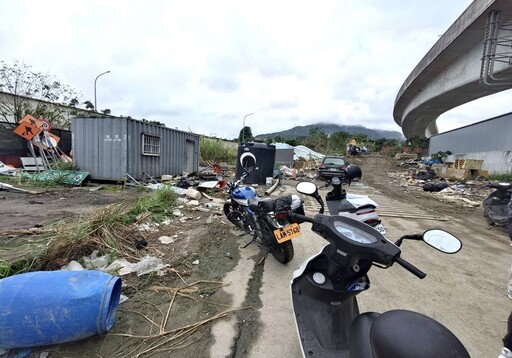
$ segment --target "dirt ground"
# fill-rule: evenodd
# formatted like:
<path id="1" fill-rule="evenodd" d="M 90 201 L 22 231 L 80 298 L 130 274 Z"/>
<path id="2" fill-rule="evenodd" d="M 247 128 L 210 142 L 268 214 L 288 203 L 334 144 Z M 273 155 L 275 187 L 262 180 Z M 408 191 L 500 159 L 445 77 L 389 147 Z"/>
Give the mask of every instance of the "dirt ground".
<path id="1" fill-rule="evenodd" d="M 221 214 L 222 194 L 212 201 L 203 199 L 199 207 L 182 207 L 187 220 L 175 220 L 169 225 L 147 235 L 149 246 L 140 253 L 159 257 L 169 266 L 163 276 L 152 274 L 138 277 L 133 274 L 123 277 L 123 294 L 129 299 L 120 304 L 113 328 L 108 334 L 72 343 L 32 349 L 31 357 L 39 357 L 41 352 L 49 352 L 49 357 L 206 357 L 213 342 L 211 330 L 213 322 L 226 317 L 234 317 L 241 332 L 231 356 L 243 357 L 257 338 L 260 301 L 257 294 L 261 284 L 261 273 L 265 265 L 262 254 L 249 258 L 257 263 L 249 284 L 249 292 L 242 307 L 232 307 L 232 299 L 222 289 L 226 275 L 234 268 L 240 257 L 241 246 L 248 238 L 241 236 Z M 363 172 L 363 182 L 386 196 L 398 201 L 422 207 L 434 215 L 451 217 L 458 223 L 452 227 L 458 237 L 458 226 L 474 225 L 474 231 L 482 237 L 481 241 L 468 243 L 470 257 L 464 260 L 464 268 L 469 272 L 479 270 L 473 263 L 480 261 L 482 253 L 489 254 L 508 247 L 508 238 L 503 228 L 489 229 L 483 219 L 481 207 L 467 206 L 468 201 L 480 202 L 489 191 L 467 189 L 466 201 L 451 201 L 440 195 L 424 192 L 417 186 L 404 184 L 404 175 L 407 171 L 391 158 L 366 156 L 358 158 L 350 158 L 351 162 L 360 166 Z M 99 209 L 107 204 L 133 198 L 139 194 L 133 190 L 115 192 L 104 190 L 90 191 L 90 187 L 50 190 L 38 195 L 31 195 L 0 191 L 0 259 L 5 260 L 17 239 L 8 232 L 47 224 L 58 219 L 66 218 L 70 220 L 83 213 Z M 495 276 L 482 282 L 484 289 L 503 290 L 496 295 L 506 297 L 506 279 L 510 263 Z M 504 334 L 506 316 L 500 311 L 494 314 L 501 319 L 495 332 L 489 332 L 496 347 L 490 347 L 488 352 L 499 352 L 500 337 Z M 457 312 L 460 323 L 451 320 L 451 327 L 457 332 L 465 332 L 467 317 L 477 314 L 485 314 L 484 308 L 476 307 L 474 312 Z M 429 267 L 429 274 L 442 277 L 447 267 Z M 158 241 L 161 236 L 175 237 L 174 242 L 166 245 Z M 456 296 L 449 292 L 450 299 L 465 301 L 468 297 Z M 434 300 L 442 300 L 443 292 L 431 293 Z M 490 237 L 499 241 L 488 247 L 485 241 Z M 410 298 L 405 291 L 403 300 L 414 300 L 415 291 Z M 289 179 L 290 189 L 295 184 Z M 494 304 L 491 300 L 482 304 Z M 485 355 L 471 353 L 476 357 Z M 452 311 L 446 317 L 451 317 Z"/>

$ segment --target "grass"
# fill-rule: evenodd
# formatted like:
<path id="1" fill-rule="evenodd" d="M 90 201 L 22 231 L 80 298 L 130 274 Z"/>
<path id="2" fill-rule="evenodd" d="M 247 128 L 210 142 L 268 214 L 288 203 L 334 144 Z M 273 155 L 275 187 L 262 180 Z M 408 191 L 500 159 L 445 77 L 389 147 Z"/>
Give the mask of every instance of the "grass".
<path id="1" fill-rule="evenodd" d="M 488 179 L 491 181 L 506 182 L 512 183 L 512 173 L 493 173 L 491 174 L 490 174 Z"/>
<path id="2" fill-rule="evenodd" d="M 38 179 L 37 175 L 33 175 L 28 173 L 21 173 L 15 176 L 0 176 L 0 182 L 6 183 L 18 187 L 44 188 L 48 188 L 61 187 L 64 185 L 69 186 L 68 184 L 63 183 L 64 175 L 60 176 L 56 176 L 50 180 L 42 180 Z"/>
<path id="3" fill-rule="evenodd" d="M 24 272 L 59 269 L 71 260 L 79 260 L 85 256 L 89 256 L 93 251 L 97 251 L 99 255 L 109 254 L 112 259 L 122 257 L 138 261 L 140 254 L 135 245 L 136 240 L 145 240 L 144 233 L 137 228 L 138 224 L 150 222 L 162 222 L 177 205 L 177 195 L 169 188 L 164 188 L 153 192 L 145 193 L 132 202 L 126 202 L 112 205 L 90 214 L 83 215 L 73 222 L 60 221 L 51 225 L 41 234 L 47 244 L 45 249 L 35 258 L 28 260 L 22 260 L 12 263 L 0 262 L 0 278 Z"/>
<path id="4" fill-rule="evenodd" d="M 211 161 L 217 164 L 223 162 L 230 164 L 236 163 L 237 153 L 237 148 L 233 148 L 228 146 L 219 140 L 201 137 L 200 148 L 201 161 Z"/>

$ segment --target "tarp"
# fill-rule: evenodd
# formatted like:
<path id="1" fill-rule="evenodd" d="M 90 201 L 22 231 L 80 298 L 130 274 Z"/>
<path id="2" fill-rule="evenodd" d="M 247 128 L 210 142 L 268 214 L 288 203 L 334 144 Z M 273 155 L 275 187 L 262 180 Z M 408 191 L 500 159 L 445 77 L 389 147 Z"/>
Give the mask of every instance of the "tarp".
<path id="1" fill-rule="evenodd" d="M 89 174 L 89 172 L 76 171 L 68 170 L 45 170 L 44 172 L 31 174 L 27 173 L 23 173 L 19 176 L 26 176 L 33 180 L 37 181 L 48 182 L 54 182 L 76 186 L 80 186 Z"/>
<path id="2" fill-rule="evenodd" d="M 309 160 L 313 159 L 314 160 L 321 159 L 325 156 L 322 154 L 312 150 L 305 146 L 301 145 L 296 146 L 294 147 L 286 143 L 274 143 L 271 145 L 273 145 L 278 149 L 288 149 L 293 148 L 294 150 L 294 155 L 293 160 L 297 160 L 302 157 L 303 158 L 307 160 Z"/>

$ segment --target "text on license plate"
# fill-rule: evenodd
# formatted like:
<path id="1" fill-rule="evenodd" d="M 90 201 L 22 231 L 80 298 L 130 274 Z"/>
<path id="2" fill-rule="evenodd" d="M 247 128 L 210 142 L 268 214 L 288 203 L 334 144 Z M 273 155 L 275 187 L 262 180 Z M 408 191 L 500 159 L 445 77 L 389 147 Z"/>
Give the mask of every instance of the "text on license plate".
<path id="1" fill-rule="evenodd" d="M 301 235 L 301 229 L 299 225 L 295 223 L 294 223 L 281 228 L 274 230 L 274 234 L 276 239 L 278 243 L 281 243 L 297 237 Z"/>

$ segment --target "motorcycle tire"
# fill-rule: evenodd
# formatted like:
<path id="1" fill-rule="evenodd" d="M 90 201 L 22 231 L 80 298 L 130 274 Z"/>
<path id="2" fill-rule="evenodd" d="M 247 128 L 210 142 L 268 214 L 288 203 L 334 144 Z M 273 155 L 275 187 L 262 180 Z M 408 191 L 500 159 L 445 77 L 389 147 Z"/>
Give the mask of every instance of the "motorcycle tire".
<path id="1" fill-rule="evenodd" d="M 225 203 L 223 209 L 224 213 L 228 220 L 232 223 L 238 228 L 242 230 L 244 229 L 243 219 L 240 213 L 234 210 L 231 204 L 227 203 Z"/>
<path id="2" fill-rule="evenodd" d="M 493 226 L 495 225 L 495 222 L 493 222 L 489 215 L 485 210 L 483 215 L 485 220 L 488 225 Z"/>
<path id="3" fill-rule="evenodd" d="M 280 244 L 279 243 L 275 243 L 272 247 L 270 251 L 270 252 L 278 262 L 282 264 L 286 264 L 293 260 L 294 254 L 294 250 L 293 245 L 291 241 L 287 241 Z"/>

